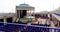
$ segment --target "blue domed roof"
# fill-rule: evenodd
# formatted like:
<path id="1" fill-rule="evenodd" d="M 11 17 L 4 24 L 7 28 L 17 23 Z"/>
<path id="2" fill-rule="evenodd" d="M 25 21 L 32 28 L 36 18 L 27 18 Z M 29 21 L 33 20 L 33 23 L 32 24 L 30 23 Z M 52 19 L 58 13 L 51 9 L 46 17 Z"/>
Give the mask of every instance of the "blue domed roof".
<path id="1" fill-rule="evenodd" d="M 20 4 L 17 6 L 16 7 L 20 8 L 31 7 L 33 7 L 28 4 L 22 3 L 24 4 Z"/>
<path id="2" fill-rule="evenodd" d="M 31 5 L 27 4 L 23 3 L 25 4 L 21 4 L 18 6 L 23 7 L 31 7 L 29 6 Z"/>
<path id="3" fill-rule="evenodd" d="M 32 7 L 28 4 L 22 3 L 24 4 L 20 4 L 19 6 L 16 7 Z"/>

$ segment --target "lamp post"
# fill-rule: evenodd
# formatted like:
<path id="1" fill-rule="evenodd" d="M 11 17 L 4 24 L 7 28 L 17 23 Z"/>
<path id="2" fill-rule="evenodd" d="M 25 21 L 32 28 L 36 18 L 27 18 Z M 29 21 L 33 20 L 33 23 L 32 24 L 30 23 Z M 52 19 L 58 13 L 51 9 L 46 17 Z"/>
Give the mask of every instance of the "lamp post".
<path id="1" fill-rule="evenodd" d="M 6 16 L 3 16 L 4 21 L 4 25 L 6 25 L 7 21 L 6 20 Z"/>

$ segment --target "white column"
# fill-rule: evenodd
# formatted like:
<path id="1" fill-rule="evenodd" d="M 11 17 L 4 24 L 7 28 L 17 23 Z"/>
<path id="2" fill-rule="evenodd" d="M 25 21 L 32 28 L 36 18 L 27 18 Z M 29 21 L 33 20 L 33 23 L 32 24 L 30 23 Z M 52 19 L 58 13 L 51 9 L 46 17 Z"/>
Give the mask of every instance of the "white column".
<path id="1" fill-rule="evenodd" d="M 20 9 L 18 13 L 19 13 L 19 19 L 20 17 Z"/>
<path id="2" fill-rule="evenodd" d="M 27 10 L 27 17 L 29 14 L 29 10 Z"/>
<path id="3" fill-rule="evenodd" d="M 33 10 L 33 16 L 35 16 L 35 10 Z"/>

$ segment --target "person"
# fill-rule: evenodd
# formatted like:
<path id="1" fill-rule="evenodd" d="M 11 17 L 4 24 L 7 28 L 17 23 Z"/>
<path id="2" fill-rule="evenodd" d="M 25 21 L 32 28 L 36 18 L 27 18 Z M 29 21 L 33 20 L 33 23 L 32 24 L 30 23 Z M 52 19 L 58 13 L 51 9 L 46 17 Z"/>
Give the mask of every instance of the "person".
<path id="1" fill-rule="evenodd" d="M 42 24 L 42 19 L 40 17 L 38 20 L 38 24 Z"/>

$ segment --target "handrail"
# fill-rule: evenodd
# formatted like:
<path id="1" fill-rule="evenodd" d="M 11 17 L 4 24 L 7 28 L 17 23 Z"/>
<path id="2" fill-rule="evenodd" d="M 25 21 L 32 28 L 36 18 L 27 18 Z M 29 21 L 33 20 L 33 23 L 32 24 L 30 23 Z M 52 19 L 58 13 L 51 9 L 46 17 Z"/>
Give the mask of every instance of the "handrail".
<path id="1" fill-rule="evenodd" d="M 22 25 L 27 26 L 38 27 L 46 28 L 53 29 L 60 29 L 60 28 L 54 27 L 47 27 L 43 26 L 33 25 L 22 24 L 14 23 L 6 23 L 7 26 L 7 24 L 18 25 Z M 0 22 L 0 23 L 4 23 L 5 22 Z"/>
<path id="2" fill-rule="evenodd" d="M 24 29 L 24 27 L 32 27 L 34 30 L 35 28 L 42 29 L 41 31 L 43 30 L 43 31 L 45 31 L 44 29 L 48 29 L 46 31 L 54 30 L 54 32 L 56 32 L 56 30 L 60 31 L 60 28 L 57 28 L 57 27 L 47 27 L 47 26 L 39 26 L 39 25 L 27 25 L 27 24 L 18 24 L 18 23 L 6 23 L 6 25 L 4 25 L 2 28 L 4 27 L 4 30 L 5 28 L 8 27 L 9 29 L 6 30 L 11 31 L 11 30 L 9 30 L 9 29 L 16 29 L 17 28 L 17 29 L 20 29 L 20 27 L 22 27 L 22 29 Z M 0 22 L 0 24 L 2 23 L 2 24 L 4 24 L 4 22 Z M 11 27 L 9 25 L 13 25 Z M 15 27 L 15 28 L 12 28 L 12 27 Z M 27 28 L 27 29 L 30 29 L 30 28 Z M 24 27 L 22 27 L 23 25 Z M 7 26 L 5 27 L 5 26 Z M 16 26 L 16 27 L 15 26 Z M 10 28 L 9 27 L 10 27 Z M 0 28 L 1 29 L 1 28 Z M 52 32 L 52 31 L 51 31 Z"/>

